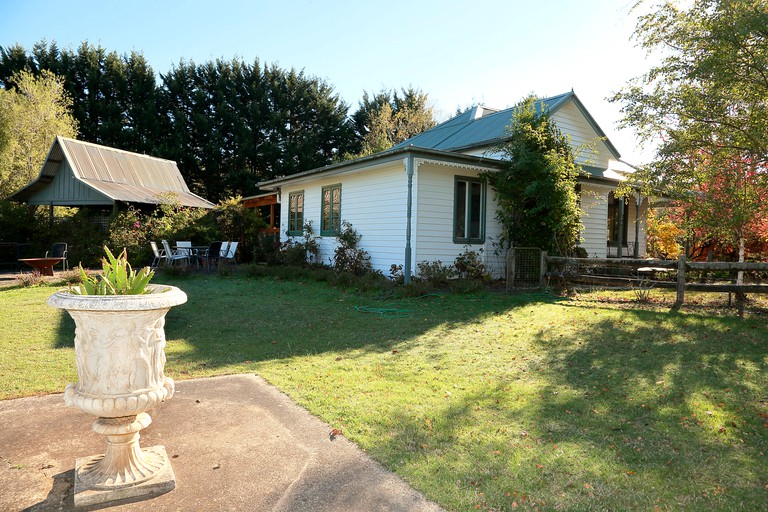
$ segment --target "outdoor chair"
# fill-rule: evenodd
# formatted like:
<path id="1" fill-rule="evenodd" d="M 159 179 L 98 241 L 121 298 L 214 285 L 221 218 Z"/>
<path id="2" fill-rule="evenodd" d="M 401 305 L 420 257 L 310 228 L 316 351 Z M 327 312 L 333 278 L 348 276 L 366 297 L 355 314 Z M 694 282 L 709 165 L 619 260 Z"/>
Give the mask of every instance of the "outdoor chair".
<path id="1" fill-rule="evenodd" d="M 154 241 L 150 241 L 150 245 L 153 253 L 153 259 L 151 263 L 151 268 L 156 268 L 160 264 L 162 260 L 166 259 L 165 249 L 158 249 L 157 243 Z"/>
<path id="2" fill-rule="evenodd" d="M 220 265 L 221 257 L 221 253 L 222 241 L 215 241 L 210 244 L 208 249 L 203 254 L 198 256 L 200 260 L 204 260 L 206 265 L 206 270 L 210 270 L 211 262 L 215 260 L 217 267 Z"/>
<path id="3" fill-rule="evenodd" d="M 58 242 L 60 243 L 53 243 L 51 251 L 46 251 L 45 257 L 63 258 L 61 262 L 63 271 L 69 270 L 67 257 L 68 253 L 68 243 Z"/>
<path id="4" fill-rule="evenodd" d="M 163 246 L 166 257 L 166 266 L 172 266 L 174 262 L 184 260 L 189 262 L 189 256 L 185 253 L 177 251 L 173 251 L 170 246 L 167 240 L 162 240 L 161 242 Z"/>
<path id="5" fill-rule="evenodd" d="M 196 262 L 196 251 L 193 249 L 191 241 L 176 241 L 176 247 L 178 254 L 186 254 L 191 262 Z"/>
<path id="6" fill-rule="evenodd" d="M 229 264 L 234 263 L 237 267 L 237 263 L 235 258 L 236 252 L 239 242 L 237 241 L 229 242 L 229 246 L 227 250 L 226 256 L 223 256 L 223 261 Z"/>

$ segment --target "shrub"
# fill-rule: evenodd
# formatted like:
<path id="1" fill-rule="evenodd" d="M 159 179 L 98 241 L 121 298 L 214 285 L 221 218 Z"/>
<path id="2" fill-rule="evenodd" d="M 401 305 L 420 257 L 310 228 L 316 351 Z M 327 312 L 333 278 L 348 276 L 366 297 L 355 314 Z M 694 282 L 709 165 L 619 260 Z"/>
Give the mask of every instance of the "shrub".
<path id="1" fill-rule="evenodd" d="M 586 249 L 580 246 L 576 246 L 570 250 L 568 254 L 569 257 L 578 258 L 587 258 L 589 257 L 588 253 Z"/>
<path id="2" fill-rule="evenodd" d="M 63 284 L 70 285 L 76 285 L 82 282 L 82 276 L 79 270 L 71 269 L 60 273 L 60 277 Z"/>
<path id="3" fill-rule="evenodd" d="M 279 238 L 279 235 L 270 233 L 260 233 L 255 239 L 253 253 L 253 261 L 265 263 L 268 265 L 275 265 L 280 263 L 281 259 L 280 251 L 281 245 Z"/>
<path id="4" fill-rule="evenodd" d="M 16 278 L 20 286 L 24 287 L 28 287 L 37 286 L 43 284 L 45 280 L 41 273 L 37 270 L 33 270 L 32 272 L 28 273 L 19 273 Z"/>
<path id="5" fill-rule="evenodd" d="M 41 233 L 44 232 L 42 215 L 36 217 L 34 209 L 8 200 L 0 200 L 0 241 L 11 242 L 24 242 L 39 239 Z"/>
<path id="6" fill-rule="evenodd" d="M 359 247 L 359 243 L 362 238 L 353 227 L 351 223 L 343 220 L 340 232 L 337 239 L 338 245 L 334 252 L 333 265 L 335 270 L 341 273 L 345 272 L 350 273 L 356 276 L 362 276 L 371 271 L 370 255 L 364 250 Z"/>
<path id="7" fill-rule="evenodd" d="M 447 286 L 449 282 L 455 275 L 455 269 L 450 265 L 443 265 L 440 259 L 432 262 L 424 261 L 417 263 L 418 270 L 417 275 L 419 279 L 434 287 L 443 287 Z"/>
<path id="8" fill-rule="evenodd" d="M 149 242 L 155 238 L 151 236 L 149 217 L 145 215 L 140 211 L 131 206 L 126 210 L 122 211 L 114 215 L 110 223 L 110 229 L 108 245 L 118 248 L 125 249 L 131 252 L 134 261 L 143 262 L 151 261 L 152 256 Z"/>
<path id="9" fill-rule="evenodd" d="M 320 248 L 315 235 L 311 220 L 303 224 L 303 234 L 301 239 L 297 240 L 290 238 L 280 245 L 280 264 L 292 266 L 302 266 L 313 263 L 317 260 Z"/>
<path id="10" fill-rule="evenodd" d="M 81 208 L 72 215 L 67 217 L 58 219 L 51 228 L 50 237 L 56 241 L 63 241 L 68 243 L 68 260 L 73 266 L 79 263 L 85 266 L 95 267 L 100 265 L 102 252 L 102 247 L 109 242 L 109 230 L 104 228 L 100 221 L 106 216 L 103 211 L 90 208 Z"/>
<path id="11" fill-rule="evenodd" d="M 215 224 L 223 240 L 239 241 L 239 253 L 243 261 L 252 261 L 256 252 L 256 248 L 260 234 L 268 225 L 260 217 L 258 209 L 245 207 L 242 203 L 242 198 L 239 196 L 220 201 L 212 213 L 215 220 Z"/>
<path id="12" fill-rule="evenodd" d="M 390 268 L 389 275 L 390 273 L 390 278 L 394 283 L 399 284 L 404 284 L 404 270 L 402 264 L 392 264 Z"/>
<path id="13" fill-rule="evenodd" d="M 478 280 L 484 280 L 487 274 L 485 266 L 479 253 L 466 247 L 464 251 L 454 260 L 454 268 L 456 269 L 458 277 L 467 279 Z M 484 249 L 480 249 L 481 253 Z"/>

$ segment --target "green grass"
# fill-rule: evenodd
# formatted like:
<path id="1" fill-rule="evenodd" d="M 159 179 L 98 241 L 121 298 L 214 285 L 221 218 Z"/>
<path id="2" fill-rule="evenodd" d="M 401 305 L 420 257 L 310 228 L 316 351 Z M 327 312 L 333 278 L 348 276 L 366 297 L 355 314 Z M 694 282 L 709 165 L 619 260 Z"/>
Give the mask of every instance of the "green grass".
<path id="1" fill-rule="evenodd" d="M 438 503 L 451 510 L 760 510 L 768 503 L 768 339 L 765 317 L 756 313 L 744 321 L 695 301 L 681 312 L 670 313 L 666 296 L 655 294 L 655 303 L 638 305 L 631 294 L 594 292 L 567 299 L 541 294 L 430 295 L 411 299 L 385 299 L 333 289 L 321 283 L 209 277 L 175 278 L 164 276 L 155 280 L 178 285 L 190 296 L 187 304 L 172 309 L 167 316 L 167 374 L 176 379 L 253 371 L 270 381 Z M 54 287 L 0 290 L 0 396 L 6 398 L 60 390 L 74 379 L 73 324 L 67 315 L 44 304 Z M 355 306 L 409 311 L 409 315 L 360 312 Z"/>

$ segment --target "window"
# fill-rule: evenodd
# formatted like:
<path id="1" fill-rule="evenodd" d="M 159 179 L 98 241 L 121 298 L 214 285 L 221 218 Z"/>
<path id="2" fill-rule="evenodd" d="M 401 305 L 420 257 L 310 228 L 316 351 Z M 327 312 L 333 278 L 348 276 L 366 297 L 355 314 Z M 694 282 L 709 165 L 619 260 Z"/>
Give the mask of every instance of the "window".
<path id="1" fill-rule="evenodd" d="M 615 197 L 611 191 L 608 198 L 608 239 L 609 245 L 618 246 L 619 230 L 619 217 L 620 203 L 623 199 Z M 622 219 L 622 246 L 627 248 L 628 222 L 628 211 L 625 203 L 623 210 Z"/>
<path id="2" fill-rule="evenodd" d="M 341 185 L 337 184 L 322 188 L 321 230 L 321 236 L 338 236 L 340 229 L 341 193 Z"/>
<path id="3" fill-rule="evenodd" d="M 485 207 L 485 187 L 483 181 L 477 178 L 455 177 L 454 207 L 454 226 L 453 239 L 454 243 L 484 243 L 485 217 L 484 213 Z"/>
<path id="4" fill-rule="evenodd" d="M 288 214 L 289 212 L 288 227 L 288 235 L 302 235 L 304 222 L 304 191 L 299 191 L 297 192 L 293 192 L 289 194 L 289 207 Z"/>

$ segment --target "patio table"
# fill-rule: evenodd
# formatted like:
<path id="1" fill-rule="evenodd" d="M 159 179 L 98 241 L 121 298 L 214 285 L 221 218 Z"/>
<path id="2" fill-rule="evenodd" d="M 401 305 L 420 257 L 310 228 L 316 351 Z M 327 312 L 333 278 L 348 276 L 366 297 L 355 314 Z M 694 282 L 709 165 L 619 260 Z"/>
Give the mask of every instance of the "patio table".
<path id="1" fill-rule="evenodd" d="M 25 258 L 17 260 L 23 262 L 33 268 L 40 271 L 41 274 L 47 276 L 54 276 L 53 266 L 61 262 L 64 258 L 60 257 L 45 257 L 43 258 Z"/>
<path id="2" fill-rule="evenodd" d="M 174 248 L 176 250 L 180 253 L 187 253 L 191 262 L 198 266 L 198 255 L 208 249 L 209 245 L 202 245 L 184 246 L 180 247 L 175 245 Z"/>

